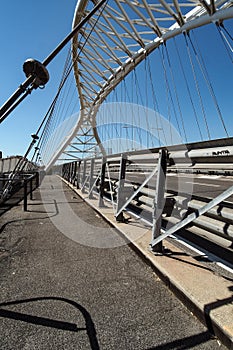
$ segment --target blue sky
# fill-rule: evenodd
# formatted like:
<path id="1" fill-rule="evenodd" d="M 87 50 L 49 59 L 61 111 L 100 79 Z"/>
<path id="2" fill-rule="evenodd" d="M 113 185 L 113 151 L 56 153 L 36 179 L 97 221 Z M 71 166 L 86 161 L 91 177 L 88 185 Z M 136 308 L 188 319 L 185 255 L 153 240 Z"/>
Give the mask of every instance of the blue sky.
<path id="1" fill-rule="evenodd" d="M 50 0 L 31 1 L 25 0 L 20 1 L 5 1 L 1 3 L 0 20 L 0 43 L 1 47 L 0 64 L 0 106 L 4 103 L 25 79 L 22 67 L 25 60 L 29 58 L 34 58 L 42 62 L 48 55 L 64 38 L 70 31 L 72 27 L 72 22 L 77 0 L 62 1 Z M 63 50 L 54 61 L 49 64 L 48 68 L 50 75 L 50 80 L 44 90 L 36 90 L 19 106 L 15 110 L 4 122 L 0 124 L 0 148 L 3 152 L 3 156 L 7 156 L 24 153 L 31 139 L 31 134 L 35 133 L 53 98 L 56 92 L 57 86 L 60 80 L 66 55 L 66 50 Z"/>
<path id="2" fill-rule="evenodd" d="M 73 16 L 77 0 L 61 1 L 54 0 L 33 2 L 27 0 L 4 2 L 1 7 L 0 18 L 0 41 L 1 45 L 0 68 L 0 105 L 2 105 L 25 79 L 22 66 L 26 59 L 34 58 L 42 62 L 48 55 L 64 38 L 71 31 Z M 56 93 L 63 69 L 66 53 L 64 49 L 48 67 L 50 79 L 44 90 L 36 89 L 0 126 L 0 148 L 3 152 L 3 156 L 23 154 L 31 141 L 31 134 L 35 133 L 51 102 Z M 211 77 L 226 121 L 230 136 L 233 136 L 232 119 L 232 89 L 233 73 L 232 66 L 223 49 L 223 45 L 218 36 L 216 28 L 212 27 L 196 29 L 195 34 L 203 54 L 203 58 L 211 72 Z M 162 68 L 157 59 L 157 53 L 150 56 L 150 63 L 156 83 L 160 79 L 162 84 L 158 85 L 161 100 L 163 100 L 165 88 Z M 212 136 L 217 138 L 224 136 L 213 116 L 213 110 L 207 110 Z M 184 111 L 186 115 L 186 124 L 189 140 L 196 141 L 198 137 L 189 116 L 189 111 Z M 145 69 L 142 61 L 138 77 L 144 95 L 147 88 L 150 92 L 150 87 L 142 86 L 145 82 Z M 133 75 L 126 80 L 129 91 L 135 83 Z M 188 55 L 183 45 L 178 43 L 182 58 Z M 167 109 L 166 102 L 164 105 L 160 104 L 162 115 L 166 117 Z M 226 22 L 228 30 L 233 32 L 233 20 Z M 175 55 L 171 57 L 174 67 L 178 66 Z M 203 98 L 209 107 L 207 94 L 203 93 Z M 188 98 L 186 93 L 183 97 L 183 101 L 186 105 Z M 182 86 L 182 79 L 179 80 L 180 72 L 178 76 L 178 81 Z M 125 87 L 123 83 L 119 91 Z M 169 42 L 171 48 L 173 44 Z M 153 103 L 149 107 L 153 108 Z"/>

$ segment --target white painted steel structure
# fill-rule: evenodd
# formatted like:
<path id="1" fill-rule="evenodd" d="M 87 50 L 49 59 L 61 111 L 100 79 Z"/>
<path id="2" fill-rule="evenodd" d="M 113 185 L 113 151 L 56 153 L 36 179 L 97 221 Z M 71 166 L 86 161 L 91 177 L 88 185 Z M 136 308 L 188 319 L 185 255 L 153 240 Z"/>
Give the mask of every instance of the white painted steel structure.
<path id="1" fill-rule="evenodd" d="M 72 157 L 71 159 L 78 159 L 83 149 L 81 145 L 86 144 L 86 151 L 91 153 L 97 144 L 104 155 L 104 150 L 99 139 L 95 123 L 96 114 L 100 105 L 110 93 L 124 78 L 128 74 L 153 51 L 169 39 L 183 33 L 187 33 L 192 29 L 212 23 L 220 24 L 226 19 L 233 18 L 233 10 L 232 1 L 218 0 L 192 0 L 188 1 L 178 0 L 169 1 L 165 0 L 152 1 L 148 0 L 111 0 L 93 17 L 89 21 L 87 26 L 81 29 L 78 35 L 73 39 L 72 50 L 75 77 L 80 101 L 80 111 L 79 118 L 75 126 L 68 135 L 64 135 L 65 139 L 47 165 L 47 169 L 64 153 Z M 74 28 L 98 1 L 79 0 L 76 7 L 73 23 Z M 72 146 L 73 152 L 69 154 L 67 146 Z"/>

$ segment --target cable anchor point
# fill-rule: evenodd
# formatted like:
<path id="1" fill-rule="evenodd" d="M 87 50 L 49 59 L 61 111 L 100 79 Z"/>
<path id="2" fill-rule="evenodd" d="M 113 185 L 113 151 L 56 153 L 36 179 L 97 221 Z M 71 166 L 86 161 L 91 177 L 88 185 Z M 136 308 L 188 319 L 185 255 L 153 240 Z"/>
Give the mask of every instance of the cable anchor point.
<path id="1" fill-rule="evenodd" d="M 33 88 L 36 89 L 39 87 L 39 88 L 43 88 L 49 80 L 49 75 L 48 71 L 44 65 L 40 62 L 34 59 L 32 59 L 30 58 L 25 61 L 23 65 L 23 70 L 27 78 L 31 76 L 34 76 L 35 78 L 32 83 Z"/>

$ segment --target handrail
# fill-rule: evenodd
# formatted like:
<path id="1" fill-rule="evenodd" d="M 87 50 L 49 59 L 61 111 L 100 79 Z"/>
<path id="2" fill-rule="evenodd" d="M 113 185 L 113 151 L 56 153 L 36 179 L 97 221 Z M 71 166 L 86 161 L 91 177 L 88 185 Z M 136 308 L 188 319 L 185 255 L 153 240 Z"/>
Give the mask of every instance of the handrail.
<path id="1" fill-rule="evenodd" d="M 33 199 L 32 194 L 34 190 L 38 187 L 39 187 L 39 172 L 31 173 L 23 172 L 25 173 L 19 173 L 17 177 L 12 180 L 13 179 L 7 177 L 10 175 L 8 173 L 0 175 L 0 191 L 4 191 L 5 184 L 10 182 L 10 186 L 9 187 L 10 191 L 8 192 L 7 196 L 3 196 L 2 195 L 0 204 L 2 204 L 6 202 L 17 192 L 21 189 L 23 188 L 23 198 L 22 196 L 24 211 L 28 210 L 27 209 L 27 198 L 29 193 L 30 195 L 30 199 Z M 29 189 L 28 186 L 28 182 L 29 184 Z M 34 185 L 33 187 L 33 183 L 34 181 Z"/>
<path id="2" fill-rule="evenodd" d="M 104 161 L 108 170 L 108 175 L 104 174 L 103 169 L 103 159 L 99 158 L 95 159 L 91 158 L 78 161 L 79 167 L 75 166 L 74 162 L 63 164 L 62 173 L 63 178 L 70 182 L 70 179 L 75 179 L 73 183 L 77 188 L 81 188 L 88 191 L 90 185 L 87 180 L 88 174 L 93 173 L 90 177 L 92 182 L 91 190 L 98 198 L 98 192 L 102 202 L 106 198 L 114 203 L 113 207 L 117 204 L 117 211 L 114 207 L 115 220 L 119 221 L 119 215 L 122 216 L 120 221 L 124 222 L 123 211 L 129 210 L 142 218 L 150 221 L 152 226 L 155 224 L 153 218 L 153 211 L 157 203 L 156 192 L 156 183 L 154 169 L 159 166 L 157 149 L 143 151 L 127 152 L 126 154 L 106 156 Z M 194 228 L 200 228 L 208 232 L 216 242 L 222 237 L 229 242 L 229 248 L 233 238 L 233 202 L 231 207 L 227 206 L 228 210 L 225 210 L 225 193 L 223 188 L 220 198 L 221 204 L 219 204 L 211 198 L 200 198 L 198 209 L 193 205 L 192 197 L 198 199 L 194 192 L 185 193 L 183 188 L 178 188 L 181 184 L 178 184 L 177 192 L 172 192 L 168 189 L 164 195 L 164 214 L 162 220 L 163 224 L 174 225 L 184 217 L 184 210 L 186 215 L 192 214 L 188 217 Z M 160 149 L 167 149 L 167 172 L 179 177 L 179 172 L 190 173 L 191 179 L 193 174 L 203 172 L 211 175 L 215 173 L 228 175 L 233 173 L 233 139 L 226 142 L 206 142 L 194 145 L 193 150 L 189 144 L 185 152 L 178 147 L 172 149 L 172 151 L 164 147 Z M 125 163 L 124 176 L 121 176 L 122 171 L 122 159 L 126 159 Z M 97 183 L 97 174 L 103 173 L 103 180 Z M 159 237 L 157 240 L 152 239 L 153 248 L 159 241 Z M 196 218 L 196 212 L 201 208 L 200 212 L 201 218 Z M 86 182 L 82 181 L 84 170 Z M 188 153 L 192 155 L 191 160 L 187 157 Z M 148 183 L 147 178 L 154 178 Z M 209 209 L 210 207 L 209 202 L 211 202 L 211 208 L 215 204 L 213 209 Z M 202 211 L 202 208 L 207 208 L 207 211 Z M 183 223 L 173 228 L 181 227 Z M 232 189 L 226 193 L 231 194 Z M 155 177 L 150 176 L 152 173 Z M 210 163 L 207 159 L 211 159 Z"/>

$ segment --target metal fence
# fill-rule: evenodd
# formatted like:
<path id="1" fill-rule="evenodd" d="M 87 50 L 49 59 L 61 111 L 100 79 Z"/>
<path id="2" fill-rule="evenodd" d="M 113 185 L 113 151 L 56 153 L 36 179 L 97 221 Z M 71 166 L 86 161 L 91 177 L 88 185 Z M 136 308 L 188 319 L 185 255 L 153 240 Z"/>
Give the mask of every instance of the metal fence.
<path id="1" fill-rule="evenodd" d="M 185 227 L 192 225 L 215 235 L 220 236 L 233 243 L 233 202 L 226 201 L 233 193 L 233 185 L 212 199 L 198 196 L 193 193 L 188 193 L 177 188 L 173 190 L 166 189 L 165 183 L 167 174 L 177 174 L 178 178 L 180 173 L 198 174 L 202 173 L 209 174 L 233 175 L 233 153 L 232 138 L 213 142 L 209 141 L 201 144 L 193 144 L 186 147 L 180 146 L 127 153 L 95 159 L 85 159 L 64 164 L 62 170 L 62 177 L 88 195 L 89 198 L 98 197 L 100 208 L 104 203 L 105 198 L 112 203 L 117 221 L 124 221 L 124 210 L 130 211 L 151 223 L 152 227 L 152 236 L 151 245 L 154 251 L 162 251 L 162 240 L 169 235 L 173 234 Z"/>
<path id="2" fill-rule="evenodd" d="M 23 207 L 26 212 L 27 206 L 28 195 L 30 195 L 30 199 L 32 199 L 32 194 L 35 189 L 39 186 L 40 180 L 39 172 L 23 172 L 16 174 L 11 180 L 11 173 L 6 173 L 0 174 L 0 196 L 1 200 L 0 205 L 0 209 L 7 206 L 11 206 L 15 205 L 23 199 Z"/>

